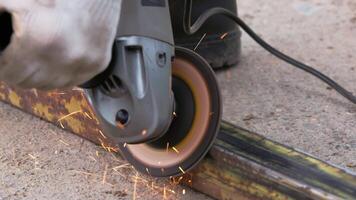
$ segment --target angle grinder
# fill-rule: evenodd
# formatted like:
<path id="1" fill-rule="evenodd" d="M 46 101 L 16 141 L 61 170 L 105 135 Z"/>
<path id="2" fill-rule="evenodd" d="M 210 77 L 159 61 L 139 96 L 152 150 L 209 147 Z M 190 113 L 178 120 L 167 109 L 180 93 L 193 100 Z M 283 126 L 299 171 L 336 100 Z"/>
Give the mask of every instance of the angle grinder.
<path id="1" fill-rule="evenodd" d="M 86 89 L 86 95 L 95 112 L 103 130 L 113 143 L 118 144 L 121 153 L 138 171 L 157 177 L 176 176 L 186 172 L 198 163 L 210 149 L 217 134 L 221 118 L 221 101 L 218 85 L 214 73 L 208 63 L 200 56 L 194 52 L 185 48 L 174 46 L 172 25 L 170 17 L 168 0 L 122 0 L 121 15 L 114 44 L 110 66 L 102 73 L 82 86 Z"/>

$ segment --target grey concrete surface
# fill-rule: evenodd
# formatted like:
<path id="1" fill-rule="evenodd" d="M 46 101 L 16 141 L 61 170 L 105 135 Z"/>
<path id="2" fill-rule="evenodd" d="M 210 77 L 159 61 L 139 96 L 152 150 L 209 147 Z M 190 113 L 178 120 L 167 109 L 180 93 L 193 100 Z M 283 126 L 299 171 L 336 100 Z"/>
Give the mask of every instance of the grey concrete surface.
<path id="1" fill-rule="evenodd" d="M 243 39 L 243 51 L 242 60 L 238 67 L 218 73 L 224 99 L 224 118 L 241 126 L 257 132 L 276 141 L 283 143 L 312 154 L 322 159 L 352 170 L 356 170 L 356 107 L 314 77 L 281 61 L 269 54 L 244 34 Z M 325 73 L 356 94 L 356 2 L 352 0 L 275 0 L 271 1 L 257 0 L 253 1 L 243 0 L 239 4 L 240 14 L 263 38 L 284 52 L 313 66 Z"/>
<path id="2" fill-rule="evenodd" d="M 244 34 L 242 60 L 238 67 L 217 73 L 224 99 L 224 118 L 241 126 L 255 131 L 272 139 L 289 145 L 351 170 L 356 170 L 356 107 L 345 100 L 318 80 L 280 61 L 267 53 Z M 165 192 L 168 199 L 207 199 L 207 197 L 163 180 L 155 180 L 136 175 L 135 171 L 123 161 L 104 151 L 99 147 L 76 136 L 58 129 L 54 126 L 0 102 L 0 199 L 90 199 L 163 199 Z M 253 1 L 239 0 L 240 15 L 265 39 L 285 52 L 312 65 L 334 78 L 349 89 L 356 92 L 356 38 L 356 2 L 352 0 L 275 0 L 271 1 L 257 0 Z M 184 189 L 187 194 L 182 194 Z"/>
<path id="3" fill-rule="evenodd" d="M 129 165 L 124 161 L 105 151 L 101 148 L 77 136 L 59 129 L 51 124 L 4 104 L 0 102 L 0 200 L 16 200 L 20 199 L 37 200 L 85 200 L 149 199 L 181 199 L 200 200 L 209 198 L 184 187 L 177 185 L 165 180 L 157 180 L 140 175 Z"/>

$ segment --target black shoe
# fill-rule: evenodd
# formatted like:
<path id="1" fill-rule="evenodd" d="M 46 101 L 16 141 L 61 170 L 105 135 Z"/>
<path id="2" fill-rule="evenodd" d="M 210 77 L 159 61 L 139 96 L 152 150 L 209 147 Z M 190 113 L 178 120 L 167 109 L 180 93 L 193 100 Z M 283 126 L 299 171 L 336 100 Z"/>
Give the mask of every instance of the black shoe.
<path id="1" fill-rule="evenodd" d="M 213 68 L 218 68 L 226 66 L 231 66 L 236 64 L 239 62 L 241 50 L 241 31 L 235 23 L 224 17 L 220 16 L 213 17 L 207 21 L 207 23 L 195 34 L 191 36 L 186 35 L 183 29 L 184 0 L 169 0 L 172 21 L 175 40 L 176 45 L 185 47 L 194 50 L 206 59 L 210 63 Z M 221 7 L 226 8 L 237 14 L 237 7 L 236 0 L 193 0 L 192 22 L 194 22 L 198 16 L 208 9 L 214 7 Z M 198 42 L 202 40 L 200 44 Z"/>

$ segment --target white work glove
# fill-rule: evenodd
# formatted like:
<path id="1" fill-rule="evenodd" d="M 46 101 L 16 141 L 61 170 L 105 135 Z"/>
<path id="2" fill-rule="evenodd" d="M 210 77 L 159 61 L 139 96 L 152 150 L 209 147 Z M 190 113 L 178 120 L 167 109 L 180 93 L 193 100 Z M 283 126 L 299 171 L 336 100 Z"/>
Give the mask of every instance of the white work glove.
<path id="1" fill-rule="evenodd" d="M 89 80 L 99 73 L 105 70 L 111 59 L 112 48 L 120 15 L 121 7 L 121 0 L 0 0 L 0 14 L 6 12 L 12 15 L 12 23 L 14 31 L 9 44 L 0 54 L 0 81 L 4 81 L 10 84 L 24 88 L 35 88 L 45 90 L 60 88 L 65 88 L 79 85 Z M 7 27 L 1 27 L 5 24 L 0 22 L 0 31 L 4 31 Z M 0 38 L 3 41 L 7 38 Z"/>

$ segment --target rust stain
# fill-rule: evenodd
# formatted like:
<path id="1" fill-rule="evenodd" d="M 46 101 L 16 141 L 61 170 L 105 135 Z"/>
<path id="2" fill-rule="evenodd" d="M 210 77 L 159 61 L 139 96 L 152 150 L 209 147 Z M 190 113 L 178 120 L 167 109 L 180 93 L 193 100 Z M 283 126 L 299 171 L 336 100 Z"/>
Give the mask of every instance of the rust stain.
<path id="1" fill-rule="evenodd" d="M 17 107 L 21 108 L 20 101 L 21 103 L 21 97 L 17 95 L 14 91 L 11 90 L 9 93 L 9 96 L 8 97 L 11 104 Z"/>
<path id="2" fill-rule="evenodd" d="M 6 98 L 5 94 L 1 93 L 0 94 L 0 98 L 3 102 Z"/>
<path id="3" fill-rule="evenodd" d="M 54 121 L 56 118 L 56 116 L 52 115 L 54 114 L 49 111 L 52 109 L 50 106 L 42 104 L 43 103 L 35 103 L 32 108 L 35 115 L 39 116 L 46 119 L 50 121 Z"/>

